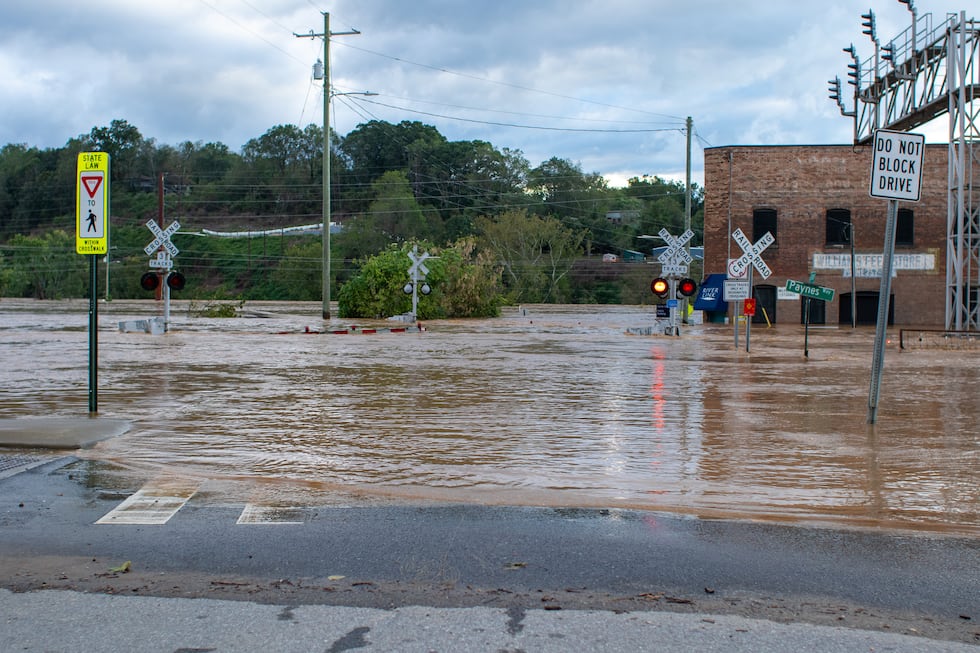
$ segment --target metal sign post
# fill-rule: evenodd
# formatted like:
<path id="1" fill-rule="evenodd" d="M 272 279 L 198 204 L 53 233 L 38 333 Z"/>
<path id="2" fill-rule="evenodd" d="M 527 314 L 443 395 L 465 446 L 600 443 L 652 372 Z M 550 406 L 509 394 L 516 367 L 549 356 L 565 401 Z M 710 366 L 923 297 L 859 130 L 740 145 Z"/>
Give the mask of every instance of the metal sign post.
<path id="1" fill-rule="evenodd" d="M 667 244 L 667 248 L 658 256 L 658 260 L 661 264 L 661 273 L 668 278 L 670 288 L 668 302 L 668 306 L 670 310 L 669 328 L 674 335 L 679 335 L 677 313 L 680 303 L 677 297 L 677 291 L 678 279 L 688 273 L 689 265 L 694 258 L 684 246 L 694 237 L 694 232 L 688 228 L 681 236 L 676 238 L 663 227 L 658 233 L 661 239 Z M 686 312 L 682 319 L 686 320 Z"/>
<path id="2" fill-rule="evenodd" d="M 921 168 L 924 155 L 925 135 L 883 130 L 877 130 L 874 136 L 871 177 L 869 193 L 872 197 L 889 199 L 886 218 L 883 260 L 876 327 L 876 332 L 869 393 L 867 423 L 875 424 L 880 396 L 880 385 L 885 352 L 887 322 L 890 306 L 891 279 L 893 268 L 897 216 L 899 200 L 919 201 L 921 189 Z"/>
<path id="3" fill-rule="evenodd" d="M 878 404 L 880 397 L 880 384 L 885 352 L 886 330 L 890 305 L 891 278 L 893 262 L 898 201 L 891 199 L 888 203 L 885 234 L 885 243 L 876 327 L 875 343 L 873 355 L 868 405 L 868 413 L 867 422 L 873 425 L 876 421 Z"/>
<path id="4" fill-rule="evenodd" d="M 819 286 L 814 284 L 816 273 L 812 271 L 808 283 L 791 280 L 787 280 L 786 285 L 786 290 L 790 292 L 798 294 L 805 298 L 804 311 L 805 318 L 804 319 L 805 332 L 804 347 L 804 356 L 808 359 L 808 339 L 810 311 L 810 305 L 811 299 L 816 299 L 828 302 L 833 300 L 836 292 L 832 289 Z"/>
<path id="5" fill-rule="evenodd" d="M 76 231 L 76 253 L 90 257 L 90 296 L 88 329 L 89 333 L 89 373 L 88 404 L 90 413 L 96 413 L 98 404 L 97 393 L 98 328 L 97 291 L 97 260 L 99 255 L 106 255 L 108 267 L 109 193 L 109 154 L 104 152 L 81 152 L 77 159 Z"/>
<path id="6" fill-rule="evenodd" d="M 161 229 L 155 220 L 151 219 L 146 222 L 147 228 L 153 233 L 154 239 L 143 250 L 148 255 L 153 255 L 156 251 L 156 258 L 149 260 L 149 267 L 162 270 L 164 312 L 164 331 L 169 330 L 170 304 L 170 286 L 166 283 L 173 265 L 173 258 L 180 252 L 170 239 L 180 228 L 179 222 L 175 221 L 165 229 Z"/>
<path id="7" fill-rule="evenodd" d="M 418 294 L 421 289 L 422 294 L 427 295 L 432 291 L 429 285 L 424 281 L 429 271 L 424 262 L 429 259 L 438 257 L 432 257 L 427 251 L 419 255 L 417 244 L 408 255 L 412 263 L 409 268 L 409 274 L 410 282 L 405 285 L 404 290 L 406 293 L 411 292 L 412 296 L 412 321 L 416 322 L 418 318 Z M 419 281 L 423 282 L 421 288 L 419 286 Z"/>

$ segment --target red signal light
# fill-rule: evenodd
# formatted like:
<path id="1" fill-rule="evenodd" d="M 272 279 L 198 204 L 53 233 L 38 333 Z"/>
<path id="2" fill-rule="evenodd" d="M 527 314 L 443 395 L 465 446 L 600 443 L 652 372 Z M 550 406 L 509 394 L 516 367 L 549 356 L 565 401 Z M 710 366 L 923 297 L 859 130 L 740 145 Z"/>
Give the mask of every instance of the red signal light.
<path id="1" fill-rule="evenodd" d="M 186 284 L 186 278 L 181 272 L 173 272 L 168 275 L 166 283 L 171 290 L 178 291 L 183 290 Z"/>
<path id="2" fill-rule="evenodd" d="M 156 290 L 159 285 L 159 275 L 154 272 L 147 272 L 142 275 L 140 279 L 140 285 L 144 290 L 149 291 Z"/>
<path id="3" fill-rule="evenodd" d="M 693 279 L 685 278 L 679 282 L 678 289 L 678 293 L 686 297 L 691 297 L 697 292 L 697 284 Z"/>
<path id="4" fill-rule="evenodd" d="M 659 297 L 663 298 L 669 293 L 669 284 L 666 279 L 659 277 L 651 281 L 651 291 Z"/>

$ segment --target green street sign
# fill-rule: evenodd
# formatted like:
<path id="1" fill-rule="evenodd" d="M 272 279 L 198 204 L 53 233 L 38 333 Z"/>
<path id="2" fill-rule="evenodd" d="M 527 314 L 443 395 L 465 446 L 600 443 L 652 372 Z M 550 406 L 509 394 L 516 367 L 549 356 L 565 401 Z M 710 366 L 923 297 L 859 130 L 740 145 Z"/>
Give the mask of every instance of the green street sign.
<path id="1" fill-rule="evenodd" d="M 835 295 L 835 291 L 833 289 L 792 280 L 787 280 L 786 285 L 786 290 L 798 294 L 802 296 L 825 301 L 832 301 Z"/>

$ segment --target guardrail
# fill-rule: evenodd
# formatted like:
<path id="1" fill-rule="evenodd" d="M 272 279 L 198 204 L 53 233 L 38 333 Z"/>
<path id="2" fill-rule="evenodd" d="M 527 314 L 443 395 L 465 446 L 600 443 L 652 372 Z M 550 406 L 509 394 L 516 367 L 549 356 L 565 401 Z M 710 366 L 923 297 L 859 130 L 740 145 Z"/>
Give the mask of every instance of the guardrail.
<path id="1" fill-rule="evenodd" d="M 917 329 L 900 329 L 900 349 L 929 349 L 980 350 L 980 332 L 974 331 L 960 331 Z"/>

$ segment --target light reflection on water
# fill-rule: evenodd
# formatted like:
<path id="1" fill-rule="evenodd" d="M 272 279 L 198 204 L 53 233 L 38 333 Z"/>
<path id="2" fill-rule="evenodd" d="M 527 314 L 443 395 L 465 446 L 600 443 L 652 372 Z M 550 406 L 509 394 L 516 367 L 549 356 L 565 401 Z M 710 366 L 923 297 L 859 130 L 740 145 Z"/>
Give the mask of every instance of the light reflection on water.
<path id="1" fill-rule="evenodd" d="M 803 521 L 980 533 L 978 352 L 904 351 L 888 346 L 877 426 L 865 424 L 873 329 L 811 329 L 809 361 L 804 359 L 801 326 L 753 327 L 751 355 L 735 348 L 731 326 L 709 325 L 688 327 L 680 338 L 625 335 L 626 328 L 649 324 L 649 307 L 530 307 L 527 316 L 511 311 L 497 320 L 431 322 L 426 333 L 359 335 L 303 334 L 320 326 L 319 304 L 247 304 L 261 318 L 209 319 L 192 317 L 176 302 L 171 333 L 161 336 L 118 332 L 117 321 L 150 317 L 160 310 L 152 301 L 101 304 L 99 347 L 99 415 L 132 421 L 131 431 L 80 454 L 140 469 L 215 478 L 278 480 L 286 494 L 292 487 L 443 501 L 566 506 L 634 507 L 709 516 Z M 0 417 L 87 415 L 87 302 L 33 302 L 0 300 L 0 339 L 5 361 L 0 373 Z"/>

